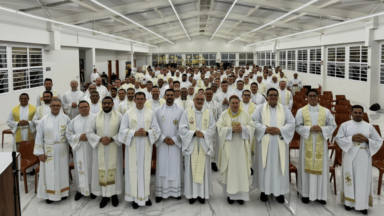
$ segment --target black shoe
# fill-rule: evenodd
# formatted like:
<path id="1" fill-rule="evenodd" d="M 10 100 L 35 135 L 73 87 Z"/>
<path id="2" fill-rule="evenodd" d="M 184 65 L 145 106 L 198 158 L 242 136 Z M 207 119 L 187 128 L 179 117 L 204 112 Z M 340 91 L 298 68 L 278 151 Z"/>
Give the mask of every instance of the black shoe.
<path id="1" fill-rule="evenodd" d="M 205 199 L 204 199 L 200 197 L 198 197 L 198 199 L 201 204 L 205 204 Z"/>
<path id="2" fill-rule="evenodd" d="M 145 205 L 148 206 L 152 206 L 152 203 L 150 199 L 147 200 L 149 201 L 146 201 Z"/>
<path id="3" fill-rule="evenodd" d="M 163 198 L 161 197 L 156 197 L 155 202 L 157 203 L 161 202 Z"/>
<path id="4" fill-rule="evenodd" d="M 111 199 L 107 197 L 103 197 L 100 203 L 100 208 L 104 208 L 108 203 L 110 200 Z"/>
<path id="5" fill-rule="evenodd" d="M 237 200 L 237 202 L 241 205 L 245 204 L 244 203 L 244 200 Z"/>
<path id="6" fill-rule="evenodd" d="M 75 196 L 75 199 L 73 200 L 77 201 L 83 197 L 83 195 L 79 192 L 77 192 Z"/>
<path id="7" fill-rule="evenodd" d="M 54 202 L 48 199 L 46 201 L 47 204 L 52 204 L 50 203 Z"/>
<path id="8" fill-rule="evenodd" d="M 317 200 L 320 204 L 325 205 L 326 205 L 326 201 L 324 200 Z"/>
<path id="9" fill-rule="evenodd" d="M 133 209 L 138 209 L 139 207 L 139 205 L 135 202 L 133 202 L 132 205 Z"/>
<path id="10" fill-rule="evenodd" d="M 197 199 L 192 199 L 194 198 L 190 199 L 189 200 L 189 204 L 194 204 L 196 200 Z"/>
<path id="11" fill-rule="evenodd" d="M 29 175 L 34 176 L 35 174 L 35 169 L 33 169 L 29 174 Z"/>
<path id="12" fill-rule="evenodd" d="M 61 199 L 62 201 L 67 199 L 67 197 L 62 197 Z"/>
<path id="13" fill-rule="evenodd" d="M 90 195 L 91 199 L 95 199 L 97 196 L 92 193 Z"/>
<path id="14" fill-rule="evenodd" d="M 252 168 L 251 169 L 251 174 L 252 176 L 254 172 Z"/>
<path id="15" fill-rule="evenodd" d="M 227 202 L 232 205 L 234 202 L 234 200 L 231 200 L 228 196 L 227 198 Z"/>
<path id="16" fill-rule="evenodd" d="M 345 204 L 345 209 L 346 211 L 350 211 L 352 208 L 346 205 Z"/>
<path id="17" fill-rule="evenodd" d="M 111 198 L 112 202 L 112 205 L 115 207 L 117 207 L 119 203 L 119 201 L 117 195 L 113 195 Z"/>
<path id="18" fill-rule="evenodd" d="M 180 196 L 175 199 L 180 200 L 181 200 L 181 196 Z"/>
<path id="19" fill-rule="evenodd" d="M 302 201 L 304 204 L 308 204 L 309 202 L 309 198 L 307 197 L 302 197 Z"/>
<path id="20" fill-rule="evenodd" d="M 214 172 L 217 172 L 218 170 L 217 165 L 216 167 L 216 163 L 211 163 L 211 167 Z"/>
<path id="21" fill-rule="evenodd" d="M 262 202 L 267 202 L 268 200 L 268 196 L 263 192 L 261 192 L 260 198 Z"/>
<path id="22" fill-rule="evenodd" d="M 276 199 L 279 203 L 283 204 L 285 201 L 284 195 L 279 195 L 281 196 L 276 197 Z"/>
<path id="23" fill-rule="evenodd" d="M 367 209 L 363 210 L 360 211 L 360 212 L 365 215 L 369 214 L 368 213 Z"/>

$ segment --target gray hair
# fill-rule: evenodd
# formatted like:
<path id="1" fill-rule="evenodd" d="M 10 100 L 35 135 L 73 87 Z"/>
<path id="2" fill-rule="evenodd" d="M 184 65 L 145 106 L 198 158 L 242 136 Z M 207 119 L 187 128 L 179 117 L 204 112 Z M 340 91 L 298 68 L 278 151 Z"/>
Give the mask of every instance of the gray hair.
<path id="1" fill-rule="evenodd" d="M 58 103 L 59 101 L 61 105 L 62 103 L 62 101 L 58 98 L 56 98 L 52 100 L 51 103 L 52 105 L 52 102 L 58 101 Z M 50 104 L 50 106 L 51 106 L 51 105 Z"/>
<path id="2" fill-rule="evenodd" d="M 182 89 L 189 90 L 185 87 L 183 87 L 179 90 L 184 90 Z"/>
<path id="3" fill-rule="evenodd" d="M 78 83 L 78 81 L 77 80 L 73 80 L 71 81 L 70 82 L 70 83 L 74 82 Z"/>
<path id="4" fill-rule="evenodd" d="M 87 87 L 89 88 L 91 86 L 95 86 L 96 88 L 96 85 L 95 84 L 91 84 Z"/>
<path id="5" fill-rule="evenodd" d="M 99 77 L 97 78 L 96 79 L 96 80 L 101 79 L 99 80 L 103 80 Z"/>
<path id="6" fill-rule="evenodd" d="M 282 81 L 281 79 L 279 83 L 283 82 L 286 83 L 286 81 L 282 79 Z"/>
<path id="7" fill-rule="evenodd" d="M 197 97 L 195 96 L 202 95 L 204 98 L 205 100 L 205 95 L 202 93 L 197 93 L 194 95 L 194 99 Z"/>

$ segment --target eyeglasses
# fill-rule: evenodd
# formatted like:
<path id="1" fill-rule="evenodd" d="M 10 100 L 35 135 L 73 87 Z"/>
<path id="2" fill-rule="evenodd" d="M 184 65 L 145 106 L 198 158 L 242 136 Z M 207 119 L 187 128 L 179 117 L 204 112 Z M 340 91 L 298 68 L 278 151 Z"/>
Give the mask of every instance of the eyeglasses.
<path id="1" fill-rule="evenodd" d="M 55 108 L 59 108 L 63 105 L 51 105 L 49 106 Z"/>
<path id="2" fill-rule="evenodd" d="M 245 94 L 242 96 L 246 97 L 250 97 L 252 95 Z"/>
<path id="3" fill-rule="evenodd" d="M 111 105 L 113 103 L 111 102 L 104 102 L 101 104 L 106 105 Z"/>

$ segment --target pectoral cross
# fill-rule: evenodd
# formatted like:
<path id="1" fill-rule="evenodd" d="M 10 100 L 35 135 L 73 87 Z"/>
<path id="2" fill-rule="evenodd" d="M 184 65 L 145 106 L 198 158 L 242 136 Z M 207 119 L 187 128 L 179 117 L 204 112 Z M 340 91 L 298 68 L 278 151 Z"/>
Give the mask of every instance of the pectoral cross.
<path id="1" fill-rule="evenodd" d="M 176 126 L 178 124 L 178 120 L 176 118 L 173 122 L 174 125 Z"/>

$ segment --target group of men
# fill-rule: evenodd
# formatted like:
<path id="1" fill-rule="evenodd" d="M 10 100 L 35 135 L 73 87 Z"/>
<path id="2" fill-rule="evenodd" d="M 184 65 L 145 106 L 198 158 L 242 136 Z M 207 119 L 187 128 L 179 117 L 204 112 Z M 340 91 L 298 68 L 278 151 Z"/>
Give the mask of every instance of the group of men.
<path id="1" fill-rule="evenodd" d="M 40 159 L 40 173 L 37 196 L 50 203 L 68 198 L 69 188 L 69 144 L 72 149 L 77 190 L 75 201 L 89 195 L 92 200 L 101 195 L 100 208 L 104 208 L 110 201 L 114 207 L 119 204 L 118 195 L 123 193 L 126 201 L 131 202 L 133 208 L 152 205 L 150 198 L 150 184 L 152 160 L 152 145 L 156 145 L 156 172 L 155 195 L 157 203 L 170 197 L 181 199 L 182 193 L 193 205 L 197 199 L 203 205 L 213 192 L 212 181 L 212 171 L 219 171 L 223 177 L 223 192 L 229 204 L 236 202 L 242 205 L 249 200 L 250 186 L 260 189 L 260 200 L 266 203 L 272 194 L 280 204 L 285 202 L 285 194 L 289 193 L 289 145 L 296 131 L 301 136 L 297 185 L 303 204 L 314 200 L 326 205 L 329 174 L 327 141 L 331 138 L 337 126 L 331 112 L 318 104 L 318 92 L 312 89 L 307 92 L 308 105 L 300 109 L 294 118 L 291 112 L 294 91 L 299 91 L 302 86 L 296 75 L 290 82 L 278 67 L 268 83 L 263 82 L 272 70 L 255 66 L 251 70 L 248 66 L 235 71 L 213 68 L 187 69 L 164 69 L 160 72 L 147 71 L 152 77 L 145 80 L 146 88 L 140 88 L 145 74 L 140 71 L 123 84 L 117 78 L 115 86 L 108 91 L 97 76 L 84 94 L 77 89 L 78 81 L 70 81 L 71 90 L 61 96 L 58 91 L 52 89 L 52 79 L 45 79 L 45 90 L 38 97 L 36 107 L 30 104 L 28 93 L 20 94 L 20 104 L 11 111 L 7 122 L 14 133 L 14 148 L 18 149 L 20 141 L 35 140 L 34 154 Z M 343 150 L 342 199 L 346 210 L 353 208 L 366 214 L 372 198 L 371 158 L 381 147 L 382 139 L 373 127 L 362 120 L 364 108 L 356 104 L 351 110 L 353 119 L 341 125 L 335 140 Z"/>

